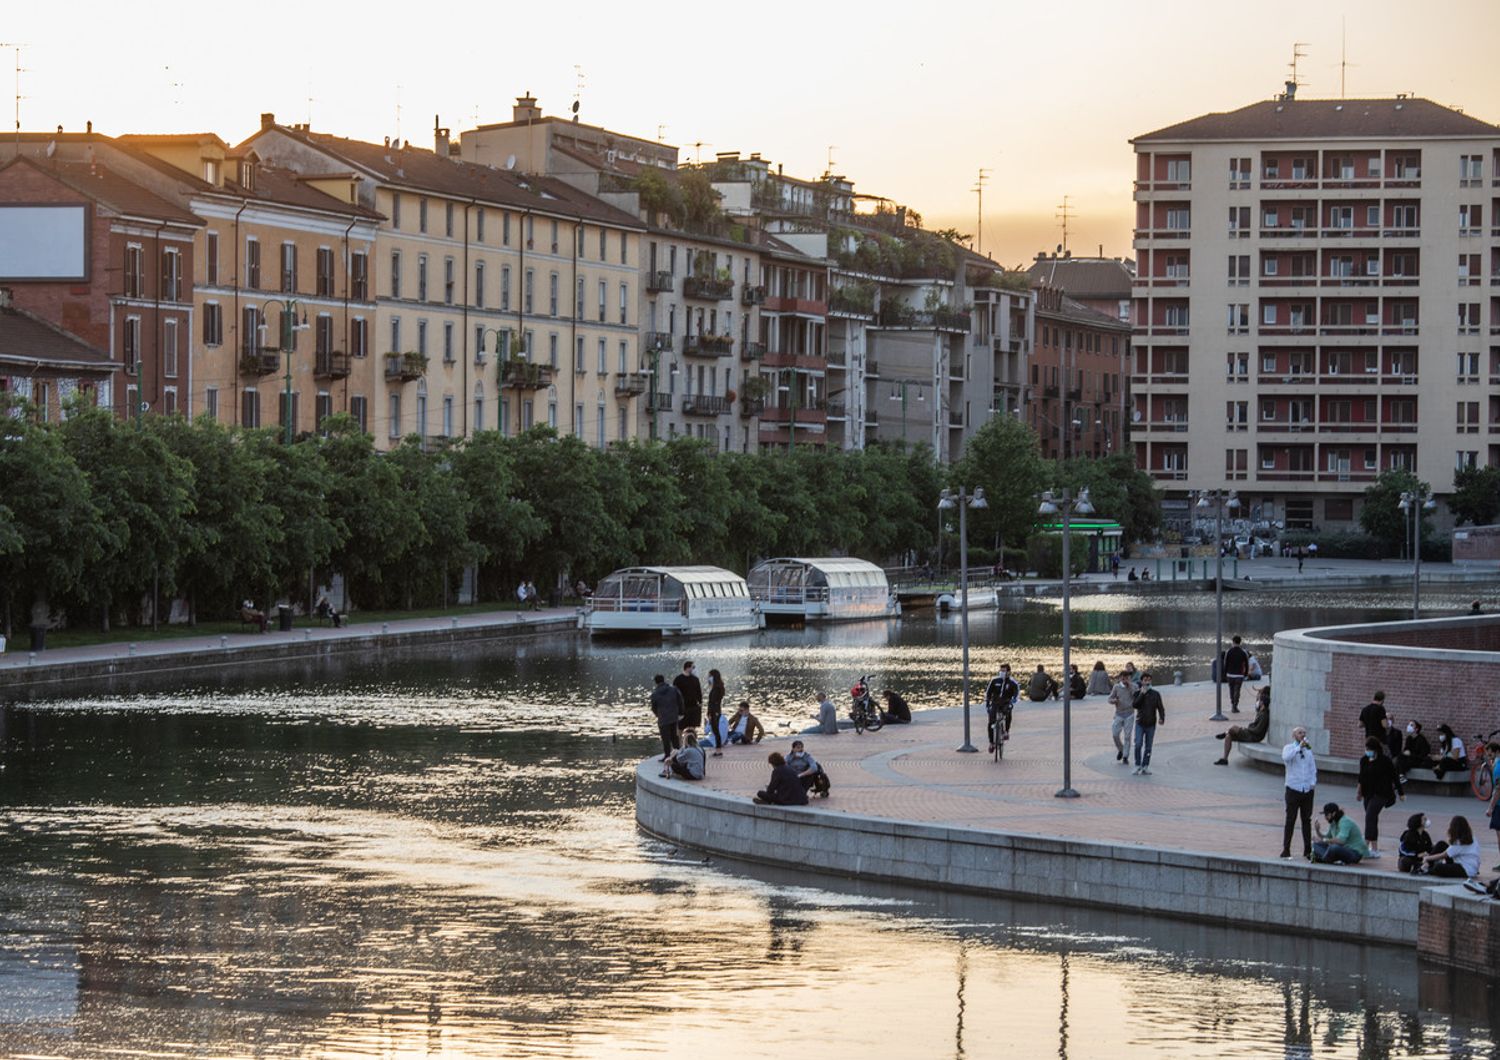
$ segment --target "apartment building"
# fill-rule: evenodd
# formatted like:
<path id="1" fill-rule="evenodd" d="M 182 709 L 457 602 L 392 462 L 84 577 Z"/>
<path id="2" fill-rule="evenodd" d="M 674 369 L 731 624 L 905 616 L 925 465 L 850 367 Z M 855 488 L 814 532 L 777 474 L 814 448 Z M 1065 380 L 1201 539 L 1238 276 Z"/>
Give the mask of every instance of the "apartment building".
<path id="1" fill-rule="evenodd" d="M 191 211 L 154 193 L 97 151 L 94 134 L 7 135 L 0 149 L 0 192 L 0 287 L 5 288 L 3 333 L 0 344 L 0 389 L 25 397 L 48 419 L 60 415 L 62 402 L 78 391 L 123 416 L 183 411 L 183 394 L 192 384 L 188 342 L 193 326 L 194 238 L 205 222 Z"/>
<path id="2" fill-rule="evenodd" d="M 1102 457 L 1123 449 L 1127 416 L 1126 387 L 1131 326 L 1128 322 L 1088 307 L 1066 295 L 1060 288 L 1043 285 L 1035 287 L 1035 346 L 1030 362 L 1030 384 L 1025 416 L 1040 438 L 1043 455 L 1051 458 Z"/>
<path id="3" fill-rule="evenodd" d="M 1208 114 L 1137 137 L 1135 329 L 1131 386 L 1136 458 L 1179 501 L 1188 490 L 1235 488 L 1250 501 L 1247 511 L 1297 527 L 1344 527 L 1357 520 L 1363 489 L 1385 468 L 1408 468 L 1440 493 L 1450 489 L 1454 468 L 1500 461 L 1500 297 L 1489 293 L 1500 280 L 1500 127 L 1421 98 L 1302 100 L 1290 84 L 1285 95 L 1225 113 Z"/>
<path id="4" fill-rule="evenodd" d="M 712 442 L 719 450 L 752 451 L 760 444 L 758 414 L 767 385 L 758 374 L 763 348 L 759 307 L 763 299 L 761 256 L 753 228 L 729 222 L 716 207 L 693 213 L 672 209 L 683 197 L 676 147 L 545 114 L 530 94 L 517 98 L 510 122 L 486 124 L 460 134 L 460 153 L 465 159 L 494 167 L 554 177 L 640 220 L 646 230 L 639 262 L 638 304 L 640 365 L 616 380 L 616 389 L 637 395 L 642 437 L 666 439 L 685 435 Z M 642 174 L 648 174 L 661 196 L 642 191 Z"/>
<path id="5" fill-rule="evenodd" d="M 295 172 L 313 186 L 353 187 L 357 204 L 381 215 L 371 276 L 376 309 L 371 347 L 381 358 L 381 394 L 369 407 L 368 428 L 382 446 L 413 434 L 427 438 L 459 437 L 494 428 L 511 435 L 543 423 L 598 447 L 637 436 L 639 390 L 617 384 L 640 372 L 638 289 L 642 223 L 559 179 L 462 161 L 445 128 L 436 130 L 433 150 L 399 142 L 373 143 L 336 137 L 301 126 L 279 125 L 269 113 L 241 148 Z"/>

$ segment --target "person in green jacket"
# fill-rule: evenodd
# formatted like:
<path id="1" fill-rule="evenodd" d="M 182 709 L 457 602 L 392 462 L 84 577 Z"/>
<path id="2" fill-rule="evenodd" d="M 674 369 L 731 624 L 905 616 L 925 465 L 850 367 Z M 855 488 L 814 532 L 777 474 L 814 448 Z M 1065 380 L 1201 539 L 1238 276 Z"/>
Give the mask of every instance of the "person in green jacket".
<path id="1" fill-rule="evenodd" d="M 1356 864 L 1369 854 L 1368 848 L 1358 827 L 1343 812 L 1337 803 L 1329 802 L 1323 809 L 1323 821 L 1315 822 L 1315 833 L 1317 838 L 1313 844 L 1313 861 L 1334 864 Z"/>

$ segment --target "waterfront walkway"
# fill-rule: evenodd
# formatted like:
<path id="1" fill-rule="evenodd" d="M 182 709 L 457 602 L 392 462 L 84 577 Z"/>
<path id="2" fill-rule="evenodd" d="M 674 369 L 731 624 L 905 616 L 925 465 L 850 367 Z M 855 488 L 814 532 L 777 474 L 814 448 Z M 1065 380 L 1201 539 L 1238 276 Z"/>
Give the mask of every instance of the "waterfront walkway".
<path id="1" fill-rule="evenodd" d="M 1150 776 L 1133 776 L 1133 765 L 1118 764 L 1109 731 L 1113 710 L 1100 695 L 1073 704 L 1073 786 L 1081 795 L 1075 800 L 1054 797 L 1062 785 L 1061 702 L 1019 704 L 1004 759 L 998 764 L 987 754 L 983 703 L 972 707 L 974 754 L 954 753 L 962 738 L 961 708 L 918 711 L 911 726 L 887 726 L 877 733 L 800 736 L 832 778 L 832 797 L 813 800 L 809 813 L 866 815 L 907 822 L 1090 841 L 1199 855 L 1278 860 L 1284 814 L 1282 774 L 1257 768 L 1235 753 L 1227 767 L 1212 765 L 1223 747 L 1212 735 L 1250 720 L 1254 686 L 1245 687 L 1241 712 L 1228 723 L 1212 722 L 1214 686 L 1204 683 L 1177 687 L 1160 685 L 1168 718 L 1156 737 Z M 1382 813 L 1381 857 L 1347 869 L 1354 873 L 1396 872 L 1396 846 L 1407 816 L 1423 810 L 1431 818 L 1434 841 L 1441 838 L 1453 814 L 1465 814 L 1482 841 L 1486 871 L 1497 859 L 1482 803 L 1468 796 L 1413 795 Z M 779 734 L 756 746 L 726 748 L 723 758 L 711 758 L 706 786 L 748 799 L 770 776 L 765 756 L 772 750 L 787 751 L 792 737 Z M 1321 774 L 1314 809 L 1335 801 L 1362 827 L 1364 810 L 1355 799 L 1353 776 Z M 640 767 L 642 774 L 655 776 L 654 758 Z M 1300 830 L 1293 840 L 1293 853 L 1301 853 Z"/>

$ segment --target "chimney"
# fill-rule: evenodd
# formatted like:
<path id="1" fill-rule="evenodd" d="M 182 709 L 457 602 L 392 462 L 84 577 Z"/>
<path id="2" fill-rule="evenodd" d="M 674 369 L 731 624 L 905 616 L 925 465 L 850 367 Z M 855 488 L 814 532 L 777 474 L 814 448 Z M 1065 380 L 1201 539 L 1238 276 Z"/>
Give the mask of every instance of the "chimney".
<path id="1" fill-rule="evenodd" d="M 448 157 L 450 153 L 449 147 L 450 129 L 446 127 L 441 127 L 439 116 L 435 114 L 434 123 L 434 151 L 440 157 Z"/>
<path id="2" fill-rule="evenodd" d="M 1284 99 L 1289 100 L 1294 100 L 1297 87 L 1297 82 L 1288 80 L 1285 84 L 1285 90 Z"/>
<path id="3" fill-rule="evenodd" d="M 263 131 L 271 128 L 276 125 L 274 112 L 263 112 L 260 116 L 260 126 Z"/>
<path id="4" fill-rule="evenodd" d="M 92 121 L 90 120 L 86 122 L 86 133 L 92 135 Z"/>
<path id="5" fill-rule="evenodd" d="M 528 92 L 524 95 L 517 98 L 513 110 L 513 121 L 519 122 L 540 120 L 542 112 L 537 103 L 537 99 Z"/>

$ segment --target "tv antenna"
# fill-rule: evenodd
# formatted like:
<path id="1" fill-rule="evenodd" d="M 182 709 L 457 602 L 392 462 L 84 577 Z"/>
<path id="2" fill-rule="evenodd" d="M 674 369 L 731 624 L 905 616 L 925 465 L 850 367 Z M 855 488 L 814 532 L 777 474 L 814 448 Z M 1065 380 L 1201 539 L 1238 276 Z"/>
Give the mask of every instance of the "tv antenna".
<path id="1" fill-rule="evenodd" d="M 701 164 L 701 148 L 705 146 L 712 146 L 710 142 L 695 141 L 690 146 L 694 147 L 695 155 L 694 164 Z"/>
<path id="2" fill-rule="evenodd" d="M 396 119 L 396 139 L 398 142 L 401 138 L 401 114 L 402 110 L 401 99 L 402 87 L 399 83 L 396 87 L 395 117 Z"/>
<path id="3" fill-rule="evenodd" d="M 1307 57 L 1307 50 L 1308 45 L 1304 42 L 1294 42 L 1293 49 L 1293 59 L 1289 65 L 1291 77 L 1288 83 L 1293 89 L 1301 86 L 1303 82 L 1299 73 L 1299 62 Z"/>
<path id="4" fill-rule="evenodd" d="M 181 91 L 183 84 L 181 81 L 172 79 L 172 68 L 168 65 L 163 68 L 168 77 L 167 86 L 172 90 L 172 102 L 174 107 L 180 110 L 181 104 Z"/>
<path id="5" fill-rule="evenodd" d="M 1071 196 L 1064 194 L 1062 203 L 1057 206 L 1058 212 L 1055 216 L 1060 222 L 1062 234 L 1062 249 L 1065 254 L 1068 249 L 1069 225 L 1074 216 L 1069 200 Z"/>
<path id="6" fill-rule="evenodd" d="M 825 177 L 832 177 L 833 173 L 833 157 L 837 145 L 828 145 L 827 150 L 827 165 L 825 173 Z"/>
<path id="7" fill-rule="evenodd" d="M 577 121 L 581 104 L 582 91 L 586 84 L 586 80 L 581 66 L 575 64 L 575 94 L 571 109 L 572 115 L 575 122 Z"/>
<path id="8" fill-rule="evenodd" d="M 992 170 L 987 167 L 979 167 L 976 182 L 972 189 L 976 193 L 978 202 L 977 209 L 976 244 L 976 253 L 983 254 L 983 191 Z"/>
<path id="9" fill-rule="evenodd" d="M 659 124 L 657 128 L 657 137 L 659 143 L 665 143 L 665 134 L 668 127 L 666 124 Z"/>
<path id="10" fill-rule="evenodd" d="M 23 70 L 20 59 L 22 44 L 17 42 L 0 42 L 0 48 L 12 48 L 14 53 L 14 127 L 16 151 L 19 155 L 21 126 L 20 117 L 20 103 L 25 98 L 20 92 L 20 81 Z"/>
<path id="11" fill-rule="evenodd" d="M 1339 67 L 1340 71 L 1340 99 L 1346 98 L 1346 75 L 1348 66 L 1355 65 L 1347 62 L 1346 33 L 1346 19 L 1341 19 L 1341 55 Z"/>

